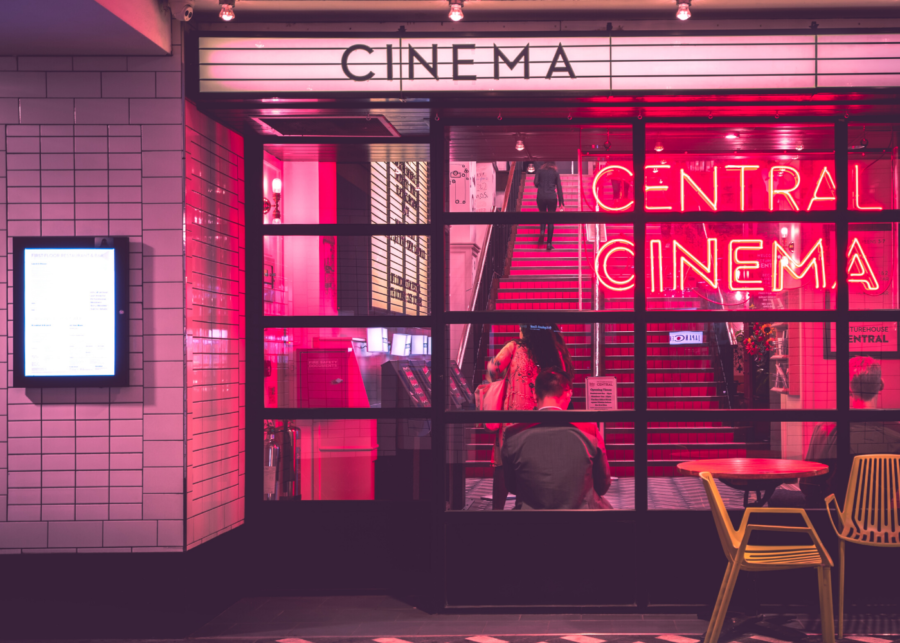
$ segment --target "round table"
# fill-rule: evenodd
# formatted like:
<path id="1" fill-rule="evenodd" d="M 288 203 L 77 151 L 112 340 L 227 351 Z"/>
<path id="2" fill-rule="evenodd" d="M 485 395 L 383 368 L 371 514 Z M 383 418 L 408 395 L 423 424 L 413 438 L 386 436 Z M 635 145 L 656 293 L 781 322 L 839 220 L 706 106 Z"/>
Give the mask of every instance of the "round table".
<path id="1" fill-rule="evenodd" d="M 799 460 L 751 458 L 725 458 L 688 461 L 676 465 L 679 470 L 689 475 L 698 476 L 702 472 L 708 472 L 714 477 L 730 487 L 744 492 L 744 506 L 763 506 L 768 503 L 777 487 L 798 478 L 818 476 L 828 472 L 828 466 L 821 463 Z M 755 491 L 757 499 L 754 504 L 749 503 L 749 491 Z"/>

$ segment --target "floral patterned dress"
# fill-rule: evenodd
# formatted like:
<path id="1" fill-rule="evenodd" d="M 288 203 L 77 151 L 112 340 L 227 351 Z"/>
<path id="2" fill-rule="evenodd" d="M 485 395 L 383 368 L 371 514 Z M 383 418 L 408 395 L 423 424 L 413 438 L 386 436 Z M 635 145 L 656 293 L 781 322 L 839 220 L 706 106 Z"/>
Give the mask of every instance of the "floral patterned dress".
<path id="1" fill-rule="evenodd" d="M 533 362 L 527 349 L 523 346 L 516 344 L 513 355 L 508 366 L 507 385 L 502 410 L 533 410 L 536 405 L 534 389 L 535 381 L 541 370 L 539 366 Z M 504 424 L 497 433 L 492 454 L 492 465 L 501 466 L 500 450 L 502 446 L 504 429 L 512 424 Z"/>

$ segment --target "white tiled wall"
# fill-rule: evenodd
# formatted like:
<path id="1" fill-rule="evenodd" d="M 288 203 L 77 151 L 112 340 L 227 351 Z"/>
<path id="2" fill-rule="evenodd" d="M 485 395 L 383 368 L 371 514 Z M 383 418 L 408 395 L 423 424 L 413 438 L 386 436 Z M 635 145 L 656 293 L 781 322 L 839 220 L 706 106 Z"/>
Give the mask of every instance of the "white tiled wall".
<path id="1" fill-rule="evenodd" d="M 194 547 L 244 522 L 244 384 L 243 380 L 245 352 L 244 329 L 244 186 L 243 141 L 241 137 L 204 116 L 188 102 L 186 113 L 186 243 L 188 366 L 187 451 L 187 547 Z"/>
<path id="2" fill-rule="evenodd" d="M 0 386 L 0 553 L 39 551 L 183 551 L 185 547 L 186 387 L 184 209 L 184 147 L 185 133 L 180 24 L 174 23 L 172 57 L 0 57 L 0 251 L 7 254 L 7 270 L 0 275 L 10 285 L 9 237 L 20 235 L 128 235 L 131 239 L 131 387 L 116 389 L 16 389 L 10 386 Z M 228 528 L 243 518 L 242 495 L 235 480 L 230 496 L 226 484 L 216 487 L 231 503 L 241 500 L 240 516 L 233 505 L 215 531 Z M 12 329 L 11 289 L 0 305 L 7 313 L 6 336 Z M 11 369 L 11 338 L 7 337 L 8 349 L 1 357 Z M 226 448 L 234 449 L 242 415 Z"/>

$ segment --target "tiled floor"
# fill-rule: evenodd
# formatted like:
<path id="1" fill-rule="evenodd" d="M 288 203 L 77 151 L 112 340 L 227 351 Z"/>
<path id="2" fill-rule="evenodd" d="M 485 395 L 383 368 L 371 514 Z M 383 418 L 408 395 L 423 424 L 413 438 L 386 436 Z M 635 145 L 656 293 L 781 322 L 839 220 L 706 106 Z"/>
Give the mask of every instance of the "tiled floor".
<path id="1" fill-rule="evenodd" d="M 706 494 L 699 478 L 677 477 L 657 477 L 648 479 L 648 500 L 651 510 L 710 510 Z M 492 480 L 484 478 L 471 478 L 466 480 L 466 498 L 465 511 L 486 511 L 491 509 Z M 614 509 L 634 510 L 634 478 L 618 478 L 613 480 L 609 490 L 604 496 Z M 730 488 L 717 481 L 718 488 L 727 509 L 743 509 L 743 492 Z M 800 493 L 796 485 L 783 485 L 776 493 Z M 504 509 L 511 510 L 514 506 L 514 497 L 509 496 Z"/>
<path id="2" fill-rule="evenodd" d="M 273 639 L 282 643 L 355 641 L 359 643 L 554 643 L 597 643 L 589 639 L 577 640 L 573 636 L 588 636 L 609 643 L 699 643 L 706 629 L 707 621 L 690 614 L 427 614 L 399 600 L 385 596 L 341 596 L 337 597 L 245 598 L 192 634 L 192 638 Z M 821 640 L 817 617 L 772 615 L 741 636 L 721 638 L 722 643 L 789 643 L 796 642 L 817 643 Z M 894 638 L 900 639 L 900 619 L 895 615 L 873 615 L 849 620 L 846 626 L 847 637 L 856 636 L 859 643 L 894 643 Z M 891 632 L 899 633 L 897 637 L 883 635 Z M 884 640 L 866 640 L 866 636 Z M 499 639 L 491 642 L 483 637 Z"/>

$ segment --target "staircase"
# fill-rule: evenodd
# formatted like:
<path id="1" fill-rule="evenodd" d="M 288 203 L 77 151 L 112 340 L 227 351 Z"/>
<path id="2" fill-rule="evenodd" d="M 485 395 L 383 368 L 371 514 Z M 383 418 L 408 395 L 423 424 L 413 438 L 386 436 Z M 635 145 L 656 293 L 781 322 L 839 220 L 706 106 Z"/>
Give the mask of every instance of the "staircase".
<path id="1" fill-rule="evenodd" d="M 556 224 L 552 252 L 538 245 L 539 225 L 518 225 L 509 275 L 500 280 L 495 310 L 579 310 L 592 310 L 593 246 L 582 234 L 579 258 L 579 224 Z M 647 335 L 648 409 L 709 409 L 728 408 L 725 385 L 713 344 L 712 325 L 703 323 L 650 324 Z M 701 423 L 657 423 L 648 428 L 648 475 L 653 476 L 675 476 L 677 463 L 693 459 L 747 456 L 749 450 L 769 448 L 767 444 L 747 441 L 751 427 L 709 422 Z M 601 375 L 617 377 L 619 409 L 634 409 L 634 329 L 632 324 L 602 324 L 599 344 Z M 564 324 L 560 327 L 575 366 L 573 409 L 585 409 L 584 380 L 591 372 L 592 345 L 590 324 Z M 628 423 L 607 423 L 604 432 L 613 476 L 634 476 L 634 428 Z M 469 467 L 488 467 L 493 433 L 476 429 L 470 447 Z M 647 306 L 652 309 L 699 309 L 704 302 L 701 298 L 648 297 Z M 600 310 L 633 310 L 633 291 L 617 292 L 601 292 Z M 506 343 L 518 338 L 519 326 L 492 326 L 488 355 L 495 356 Z M 669 331 L 703 331 L 704 344 L 669 345 Z M 536 211 L 536 190 L 529 174 L 524 176 L 521 211 Z M 602 239 L 625 238 L 633 241 L 632 224 L 607 224 Z M 566 203 L 577 206 L 577 176 L 561 175 Z M 612 257 L 611 271 L 614 275 L 617 260 L 625 275 L 634 267 L 622 253 Z M 648 226 L 648 239 L 664 237 L 659 226 Z M 489 469 L 469 470 L 469 475 L 492 475 Z M 553 314 L 548 312 L 548 323 L 553 321 Z"/>

